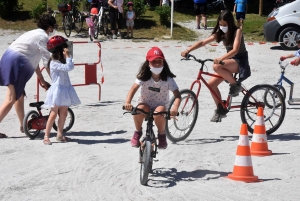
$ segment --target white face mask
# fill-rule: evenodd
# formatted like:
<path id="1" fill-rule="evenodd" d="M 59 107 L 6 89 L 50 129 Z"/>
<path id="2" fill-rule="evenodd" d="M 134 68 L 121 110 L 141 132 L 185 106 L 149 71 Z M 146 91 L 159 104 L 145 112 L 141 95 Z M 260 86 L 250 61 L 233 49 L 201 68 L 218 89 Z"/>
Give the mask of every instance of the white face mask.
<path id="1" fill-rule="evenodd" d="M 163 69 L 163 66 L 159 68 L 155 68 L 150 66 L 150 71 L 155 74 L 157 75 L 161 73 Z"/>
<path id="2" fill-rule="evenodd" d="M 48 37 L 50 38 L 56 35 L 56 31 L 57 33 L 56 29 L 52 29 L 54 30 L 51 32 L 49 32 Z"/>
<path id="3" fill-rule="evenodd" d="M 220 26 L 220 28 L 225 34 L 228 30 L 228 26 Z"/>

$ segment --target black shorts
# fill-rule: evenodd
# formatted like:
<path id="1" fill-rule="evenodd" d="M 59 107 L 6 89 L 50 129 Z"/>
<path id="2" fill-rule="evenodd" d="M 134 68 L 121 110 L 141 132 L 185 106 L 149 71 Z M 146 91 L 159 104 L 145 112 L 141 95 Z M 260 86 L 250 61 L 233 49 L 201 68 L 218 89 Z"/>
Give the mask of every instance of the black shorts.
<path id="1" fill-rule="evenodd" d="M 206 15 L 207 9 L 207 4 L 206 2 L 204 3 L 198 3 L 200 4 L 194 3 L 194 10 L 196 15 L 198 15 L 202 14 Z"/>
<path id="2" fill-rule="evenodd" d="M 246 13 L 244 12 L 236 12 L 236 20 L 245 20 L 246 18 L 245 19 Z"/>
<path id="3" fill-rule="evenodd" d="M 251 76 L 251 70 L 249 64 L 248 53 L 247 51 L 238 55 L 236 55 L 231 59 L 233 59 L 238 63 L 239 69 L 239 81 L 242 81 L 246 79 Z"/>

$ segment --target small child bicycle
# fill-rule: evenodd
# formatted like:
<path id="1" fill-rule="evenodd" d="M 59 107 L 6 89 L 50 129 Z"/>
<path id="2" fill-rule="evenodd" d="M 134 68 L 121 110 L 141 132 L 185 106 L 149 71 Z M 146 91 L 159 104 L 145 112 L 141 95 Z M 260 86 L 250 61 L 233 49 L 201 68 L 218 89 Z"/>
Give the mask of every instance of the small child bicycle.
<path id="1" fill-rule="evenodd" d="M 294 83 L 285 76 L 285 71 L 289 63 L 288 63 L 284 65 L 280 59 L 279 61 L 279 65 L 281 69 L 281 73 L 280 77 L 278 81 L 274 86 L 278 88 L 283 96 L 283 97 L 285 101 L 286 95 L 286 91 L 282 84 L 283 84 L 283 80 L 284 81 L 290 85 L 290 88 L 289 97 L 288 101 L 287 101 L 289 105 L 300 105 L 300 98 L 293 98 L 293 95 Z"/>
<path id="2" fill-rule="evenodd" d="M 43 115 L 41 111 L 41 106 L 45 103 L 42 101 L 40 102 L 34 102 L 29 104 L 30 107 L 36 107 L 37 111 L 36 110 L 32 110 L 26 113 L 26 114 L 23 121 L 23 126 L 25 134 L 31 139 L 34 139 L 39 135 L 40 131 L 45 129 L 49 115 Z M 70 130 L 74 123 L 75 119 L 74 113 L 73 112 L 71 108 L 68 108 L 68 112 L 67 119 L 66 119 L 63 131 L 64 133 Z M 53 127 L 57 132 L 57 121 L 55 121 L 53 125 Z"/>
<path id="3" fill-rule="evenodd" d="M 141 141 L 141 145 L 139 151 L 139 162 L 141 163 L 140 174 L 140 182 L 142 185 L 146 185 L 148 180 L 149 173 L 152 172 L 153 160 L 153 158 L 156 158 L 157 150 L 157 139 L 153 131 L 153 123 L 154 119 L 153 116 L 156 115 L 166 115 L 165 119 L 169 120 L 170 119 L 169 112 L 166 111 L 162 112 L 154 112 L 152 109 L 150 112 L 146 112 L 143 110 L 136 107 L 133 107 L 132 111 L 126 112 L 122 114 L 131 113 L 132 115 L 136 115 L 140 112 L 148 116 L 145 120 L 147 122 L 146 134 L 145 136 Z M 123 105 L 123 110 L 125 109 Z"/>
<path id="4" fill-rule="evenodd" d="M 242 93 L 244 96 L 240 105 L 232 105 L 232 97 L 228 95 L 227 100 L 221 100 L 202 76 L 203 75 L 211 76 L 223 78 L 215 74 L 203 71 L 206 61 L 214 61 L 210 59 L 201 60 L 190 54 L 188 54 L 186 58 L 180 60 L 189 60 L 192 58 L 201 65 L 197 78 L 191 85 L 190 89 L 184 89 L 180 91 L 181 97 L 182 97 L 180 105 L 178 109 L 179 117 L 172 118 L 172 120 L 166 122 L 166 134 L 169 140 L 173 142 L 176 142 L 184 140 L 189 136 L 194 127 L 198 117 L 198 112 L 199 108 L 198 97 L 200 93 L 202 82 L 219 101 L 221 105 L 218 109 L 222 115 L 226 115 L 230 109 L 240 109 L 240 114 L 242 122 L 248 125 L 248 132 L 253 133 L 258 107 L 264 107 L 264 117 L 266 129 L 266 134 L 270 135 L 279 128 L 284 119 L 286 108 L 283 96 L 277 88 L 272 85 L 265 84 L 255 85 L 249 91 L 242 85 Z M 174 97 L 170 100 L 169 109 L 172 108 L 174 101 Z M 199 84 L 195 94 L 193 90 L 195 84 Z"/>

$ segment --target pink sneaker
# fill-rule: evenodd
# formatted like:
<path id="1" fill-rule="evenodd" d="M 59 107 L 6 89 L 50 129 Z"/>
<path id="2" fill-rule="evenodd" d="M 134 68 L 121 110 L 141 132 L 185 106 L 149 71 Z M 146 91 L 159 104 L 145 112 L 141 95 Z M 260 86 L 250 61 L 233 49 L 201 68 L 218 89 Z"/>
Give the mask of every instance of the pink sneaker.
<path id="1" fill-rule="evenodd" d="M 142 135 L 142 131 L 134 131 L 134 134 L 131 140 L 131 146 L 134 147 L 138 148 L 140 145 L 140 141 L 139 141 Z"/>
<path id="2" fill-rule="evenodd" d="M 166 149 L 168 145 L 167 143 L 166 134 L 158 134 L 158 141 L 159 141 L 158 145 L 158 149 Z"/>

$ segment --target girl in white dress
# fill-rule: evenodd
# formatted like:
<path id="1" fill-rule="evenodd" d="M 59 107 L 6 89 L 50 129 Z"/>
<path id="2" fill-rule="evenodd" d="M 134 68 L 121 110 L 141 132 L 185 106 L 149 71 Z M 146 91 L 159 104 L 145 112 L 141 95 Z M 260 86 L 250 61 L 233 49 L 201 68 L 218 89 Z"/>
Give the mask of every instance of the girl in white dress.
<path id="1" fill-rule="evenodd" d="M 51 111 L 47 122 L 43 144 L 48 145 L 52 144 L 49 138 L 51 129 L 58 113 L 59 112 L 58 126 L 56 138 L 57 142 L 67 142 L 68 138 L 63 135 L 63 127 L 66 119 L 68 107 L 72 105 L 77 105 L 81 103 L 75 91 L 73 86 L 71 84 L 68 72 L 74 69 L 74 65 L 69 51 L 68 46 L 66 43 L 68 40 L 60 36 L 54 36 L 50 38 L 47 44 L 47 48 L 52 54 L 47 66 L 50 67 L 50 75 L 52 80 L 52 84 L 47 93 L 46 99 L 44 104 L 41 108 L 51 109 Z"/>

